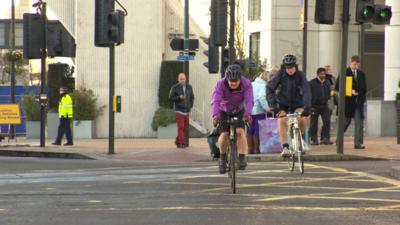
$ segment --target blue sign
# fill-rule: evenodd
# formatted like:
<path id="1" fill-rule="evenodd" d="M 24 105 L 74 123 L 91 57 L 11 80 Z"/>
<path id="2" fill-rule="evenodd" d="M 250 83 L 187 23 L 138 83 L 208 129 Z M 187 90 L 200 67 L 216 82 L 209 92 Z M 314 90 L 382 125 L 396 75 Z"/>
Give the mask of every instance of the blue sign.
<path id="1" fill-rule="evenodd" d="M 257 64 L 256 66 L 256 62 L 249 62 L 248 65 L 249 68 L 256 68 Z"/>
<path id="2" fill-rule="evenodd" d="M 179 55 L 181 56 L 177 56 L 177 60 L 183 61 L 194 60 L 194 56 L 192 55 Z"/>

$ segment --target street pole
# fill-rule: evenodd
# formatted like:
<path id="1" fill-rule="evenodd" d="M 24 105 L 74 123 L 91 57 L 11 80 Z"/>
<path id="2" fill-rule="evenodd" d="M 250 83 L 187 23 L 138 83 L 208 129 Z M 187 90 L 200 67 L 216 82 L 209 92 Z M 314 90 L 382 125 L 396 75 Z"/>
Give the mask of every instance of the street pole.
<path id="1" fill-rule="evenodd" d="M 189 55 L 189 9 L 189 0 L 185 0 L 184 15 L 184 51 L 185 55 Z M 189 83 L 189 61 L 187 60 L 186 59 L 183 63 L 183 69 L 186 76 L 187 81 L 185 82 Z M 190 136 L 189 129 L 190 126 L 185 129 L 185 144 L 188 148 L 189 144 L 189 134 Z M 188 102 L 185 95 L 185 107 L 187 110 L 188 106 Z"/>
<path id="2" fill-rule="evenodd" d="M 363 23 L 361 23 L 360 38 L 360 59 L 361 63 L 360 68 L 363 72 L 364 70 L 364 65 L 363 61 L 365 56 L 365 47 L 364 49 L 365 43 L 365 24 Z"/>
<path id="3" fill-rule="evenodd" d="M 115 91 L 115 43 L 110 43 L 109 50 L 109 145 L 108 154 L 115 154 L 114 147 L 114 135 L 115 119 L 115 115 L 113 109 L 113 103 Z M 112 11 L 114 11 L 115 7 L 113 2 L 112 7 Z"/>
<path id="4" fill-rule="evenodd" d="M 303 27 L 303 58 L 302 69 L 305 74 L 307 74 L 307 54 L 308 30 L 308 0 L 304 0 L 304 7 L 303 5 L 304 10 Z"/>
<path id="5" fill-rule="evenodd" d="M 16 83 L 15 78 L 15 60 L 14 56 L 15 46 L 15 7 L 14 0 L 11 0 L 11 58 L 11 71 L 10 69 L 11 85 L 10 89 L 11 95 L 11 103 L 15 104 L 15 87 Z M 9 127 L 9 139 L 14 139 L 15 133 L 15 127 L 12 123 Z"/>
<path id="6" fill-rule="evenodd" d="M 40 92 L 40 96 L 43 96 L 45 93 L 45 86 L 46 82 L 45 78 L 46 68 L 46 59 L 47 55 L 46 48 L 46 28 L 47 22 L 46 7 L 47 7 L 45 2 L 41 2 L 41 0 L 40 0 L 42 9 L 41 12 L 43 18 L 42 22 L 43 22 L 42 28 L 43 26 L 43 36 L 41 52 L 41 79 Z M 46 106 L 45 104 L 41 104 L 40 113 L 41 120 L 40 121 L 40 147 L 45 147 L 45 131 L 46 111 Z"/>
<path id="7" fill-rule="evenodd" d="M 346 85 L 345 85 L 347 61 L 348 38 L 349 14 L 349 0 L 343 0 L 343 4 L 342 27 L 342 45 L 341 68 L 341 73 L 339 81 L 339 107 L 338 118 L 337 141 L 337 154 L 343 154 L 344 128 L 345 104 L 345 95 Z"/>
<path id="8" fill-rule="evenodd" d="M 113 108 L 113 98 L 115 91 L 115 45 L 116 44 L 112 43 L 109 48 L 109 83 L 109 133 L 109 149 L 108 154 L 114 154 L 114 126 L 115 120 Z"/>
<path id="9" fill-rule="evenodd" d="M 229 41 L 229 63 L 232 64 L 236 58 L 235 50 L 234 45 L 234 41 L 235 41 L 234 37 L 235 31 L 235 0 L 231 0 L 229 1 L 230 7 L 229 5 L 230 13 L 230 22 Z"/>

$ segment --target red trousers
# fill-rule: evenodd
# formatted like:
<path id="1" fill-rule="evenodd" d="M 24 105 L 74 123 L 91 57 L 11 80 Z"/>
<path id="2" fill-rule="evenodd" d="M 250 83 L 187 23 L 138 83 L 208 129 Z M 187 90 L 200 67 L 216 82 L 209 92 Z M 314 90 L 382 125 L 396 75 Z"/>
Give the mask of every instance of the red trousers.
<path id="1" fill-rule="evenodd" d="M 175 144 L 180 145 L 186 145 L 186 137 L 185 139 L 186 130 L 189 129 L 189 114 L 185 115 L 179 114 L 181 113 L 176 113 L 177 129 L 178 130 L 177 132 L 178 134 L 176 138 Z"/>

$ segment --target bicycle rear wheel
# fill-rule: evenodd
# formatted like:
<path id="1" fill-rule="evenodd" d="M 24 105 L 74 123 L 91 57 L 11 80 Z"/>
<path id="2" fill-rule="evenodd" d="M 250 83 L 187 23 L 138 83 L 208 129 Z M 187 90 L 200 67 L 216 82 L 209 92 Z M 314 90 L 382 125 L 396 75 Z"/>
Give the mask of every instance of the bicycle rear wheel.
<path id="1" fill-rule="evenodd" d="M 296 149 L 295 150 L 296 154 L 297 152 L 299 168 L 301 174 L 304 174 L 304 166 L 303 153 L 303 149 L 302 138 L 300 130 L 297 128 L 294 133 L 298 144 Z"/>
<path id="2" fill-rule="evenodd" d="M 231 139 L 230 148 L 230 159 L 229 157 L 230 162 L 230 166 L 231 180 L 231 184 L 232 192 L 235 193 L 236 193 L 236 153 L 237 155 L 236 141 L 232 141 Z"/>

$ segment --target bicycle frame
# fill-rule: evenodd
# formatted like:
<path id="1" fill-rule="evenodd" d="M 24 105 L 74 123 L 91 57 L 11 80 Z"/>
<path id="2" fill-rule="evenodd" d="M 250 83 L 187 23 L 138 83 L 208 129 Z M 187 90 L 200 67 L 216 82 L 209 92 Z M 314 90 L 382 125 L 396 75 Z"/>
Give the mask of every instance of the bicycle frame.
<path id="1" fill-rule="evenodd" d="M 231 178 L 231 185 L 233 193 L 236 193 L 236 169 L 237 171 L 236 165 L 236 161 L 238 157 L 237 142 L 237 135 L 236 130 L 237 126 L 235 125 L 239 122 L 239 117 L 236 115 L 228 115 L 228 122 L 230 126 L 229 139 L 229 147 L 227 152 L 228 158 L 227 156 L 228 162 L 228 169 L 229 167 L 228 177 Z"/>
<path id="2" fill-rule="evenodd" d="M 291 155 L 292 156 L 288 157 L 288 162 L 289 168 L 292 172 L 294 170 L 295 158 L 297 155 L 299 166 L 299 168 L 302 175 L 304 172 L 304 168 L 303 153 L 304 145 L 301 131 L 299 127 L 299 123 L 298 118 L 301 114 L 302 113 L 296 112 L 294 113 L 285 115 L 287 119 L 288 117 L 288 124 L 289 128 L 288 131 L 289 149 L 290 153 L 291 151 Z"/>

